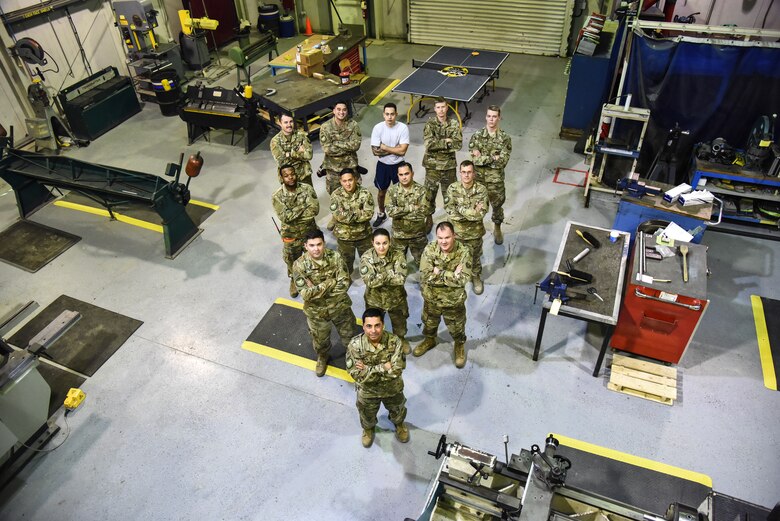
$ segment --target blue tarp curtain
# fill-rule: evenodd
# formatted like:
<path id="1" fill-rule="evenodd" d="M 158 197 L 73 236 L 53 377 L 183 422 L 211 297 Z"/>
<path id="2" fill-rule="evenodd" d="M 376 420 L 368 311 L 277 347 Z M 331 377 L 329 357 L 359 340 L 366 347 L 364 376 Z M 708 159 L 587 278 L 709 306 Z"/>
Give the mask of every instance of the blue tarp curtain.
<path id="1" fill-rule="evenodd" d="M 632 105 L 651 109 L 651 118 L 637 170 L 644 175 L 667 136 L 668 130 L 678 123 L 683 130 L 689 130 L 691 135 L 681 138 L 678 152 L 678 173 L 675 179 L 656 179 L 674 184 L 687 181 L 688 166 L 694 144 L 723 136 L 730 145 L 744 149 L 750 130 L 759 116 L 780 113 L 780 49 L 659 40 L 635 32 L 628 68 L 626 85 L 623 92 L 633 94 Z"/>

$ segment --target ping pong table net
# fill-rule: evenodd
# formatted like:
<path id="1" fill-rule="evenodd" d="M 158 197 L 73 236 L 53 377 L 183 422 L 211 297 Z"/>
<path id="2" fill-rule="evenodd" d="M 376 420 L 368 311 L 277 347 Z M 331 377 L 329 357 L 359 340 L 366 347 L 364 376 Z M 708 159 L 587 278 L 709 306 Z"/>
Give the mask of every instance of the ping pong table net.
<path id="1" fill-rule="evenodd" d="M 445 63 L 439 63 L 422 60 L 414 60 L 413 58 L 412 63 L 413 68 L 419 68 L 435 70 L 448 77 L 459 77 L 468 75 L 491 76 L 496 73 L 496 68 L 468 67 L 461 65 L 456 65 Z"/>

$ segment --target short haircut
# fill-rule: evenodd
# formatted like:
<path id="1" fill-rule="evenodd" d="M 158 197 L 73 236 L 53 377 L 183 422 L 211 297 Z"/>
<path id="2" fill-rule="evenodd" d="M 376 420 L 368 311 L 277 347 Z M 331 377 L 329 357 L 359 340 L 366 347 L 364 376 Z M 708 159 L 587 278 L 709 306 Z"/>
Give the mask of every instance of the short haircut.
<path id="1" fill-rule="evenodd" d="M 449 221 L 443 221 L 439 223 L 438 223 L 436 227 L 436 232 L 437 232 L 443 229 L 449 229 L 453 234 L 455 233 L 453 224 Z"/>
<path id="2" fill-rule="evenodd" d="M 354 169 L 350 167 L 347 167 L 342 169 L 339 173 L 339 177 L 340 177 L 346 174 L 350 174 L 354 176 L 352 177 L 357 177 L 357 176 Z"/>
<path id="3" fill-rule="evenodd" d="M 281 119 L 284 117 L 288 117 L 292 119 L 294 123 L 294 119 L 292 115 L 286 113 L 282 113 L 279 117 L 279 121 L 281 122 Z"/>
<path id="4" fill-rule="evenodd" d="M 372 235 L 372 239 L 377 237 L 378 236 L 385 236 L 389 238 L 390 238 L 390 233 L 384 228 L 378 228 L 373 231 Z"/>
<path id="5" fill-rule="evenodd" d="M 434 101 L 434 105 L 440 103 L 447 103 L 447 100 L 443 97 L 440 96 L 436 97 Z"/>
<path id="6" fill-rule="evenodd" d="M 410 171 L 410 172 L 414 173 L 413 167 L 412 164 L 406 161 L 403 161 L 397 164 L 399 169 L 402 167 L 408 167 Z"/>
<path id="7" fill-rule="evenodd" d="M 489 105 L 487 108 L 487 110 L 493 111 L 498 113 L 499 117 L 501 114 L 501 108 L 497 105 Z"/>
<path id="8" fill-rule="evenodd" d="M 384 325 L 384 315 L 385 315 L 384 311 L 378 308 L 374 307 L 369 307 L 363 312 L 362 317 L 363 323 L 368 318 L 372 317 L 376 317 L 380 319 L 380 320 Z"/>
<path id="9" fill-rule="evenodd" d="M 294 174 L 295 173 L 296 173 L 293 165 L 289 164 L 290 163 L 285 163 L 279 167 L 279 175 L 281 175 L 284 170 L 288 169 L 292 169 Z"/>
<path id="10" fill-rule="evenodd" d="M 460 168 L 466 167 L 469 166 L 474 167 L 474 165 L 473 161 L 469 160 L 463 160 L 460 164 Z"/>
<path id="11" fill-rule="evenodd" d="M 383 107 L 383 111 L 389 108 L 391 108 L 395 111 L 397 112 L 397 107 L 395 103 L 389 102 L 390 103 L 386 103 Z"/>
<path id="12" fill-rule="evenodd" d="M 309 242 L 307 241 L 317 239 L 322 239 L 324 243 L 324 236 L 323 232 L 319 229 L 314 229 L 309 231 L 304 235 L 305 242 Z"/>
<path id="13" fill-rule="evenodd" d="M 341 104 L 345 106 L 345 108 L 349 109 L 348 103 L 345 101 L 337 101 L 334 105 L 334 110 L 335 108 L 335 107 Z"/>

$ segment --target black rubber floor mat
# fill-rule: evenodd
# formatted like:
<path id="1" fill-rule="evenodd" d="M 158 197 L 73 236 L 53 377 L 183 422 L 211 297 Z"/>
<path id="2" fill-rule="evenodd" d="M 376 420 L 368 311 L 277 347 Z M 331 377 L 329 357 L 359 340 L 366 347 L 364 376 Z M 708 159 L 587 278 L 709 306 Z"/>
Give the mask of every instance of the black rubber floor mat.
<path id="1" fill-rule="evenodd" d="M 764 383 L 765 387 L 778 391 L 778 374 L 780 374 L 780 300 L 773 299 L 752 294 L 751 298 Z"/>
<path id="2" fill-rule="evenodd" d="M 375 99 L 396 80 L 388 78 L 377 77 L 369 76 L 366 80 L 361 83 L 361 89 L 365 96 L 368 103 L 370 103 Z"/>
<path id="3" fill-rule="evenodd" d="M 244 343 L 244 348 L 261 354 L 303 367 L 312 369 L 317 358 L 313 348 L 305 316 L 299 302 L 282 299 L 278 299 L 265 314 Z M 345 372 L 345 355 L 346 347 L 342 345 L 334 326 L 331 332 L 331 346 L 329 368 L 335 368 L 342 370 L 337 374 L 330 375 L 348 379 Z M 361 331 L 356 322 L 355 335 Z"/>
<path id="4" fill-rule="evenodd" d="M 711 491 L 711 479 L 705 475 L 607 449 L 575 440 L 569 440 L 560 435 L 560 445 L 556 454 L 566 457 L 572 462 L 566 476 L 566 485 L 575 489 L 584 490 L 663 516 L 671 502 L 678 502 L 687 505 L 700 505 Z"/>
<path id="5" fill-rule="evenodd" d="M 80 237 L 40 224 L 26 220 L 19 220 L 0 233 L 0 260 L 29 272 L 36 272 L 75 244 L 80 241 Z"/>
<path id="6" fill-rule="evenodd" d="M 62 405 L 70 388 L 80 388 L 86 379 L 42 361 L 38 366 L 38 371 L 51 388 L 52 393 L 49 408 L 49 418 Z"/>
<path id="7" fill-rule="evenodd" d="M 62 295 L 40 312 L 7 341 L 20 348 L 26 348 L 32 338 L 36 335 L 61 313 L 66 310 L 76 311 L 81 314 L 81 318 L 55 342 L 46 352 L 55 362 L 90 377 L 114 354 L 143 322 L 64 295 Z"/>

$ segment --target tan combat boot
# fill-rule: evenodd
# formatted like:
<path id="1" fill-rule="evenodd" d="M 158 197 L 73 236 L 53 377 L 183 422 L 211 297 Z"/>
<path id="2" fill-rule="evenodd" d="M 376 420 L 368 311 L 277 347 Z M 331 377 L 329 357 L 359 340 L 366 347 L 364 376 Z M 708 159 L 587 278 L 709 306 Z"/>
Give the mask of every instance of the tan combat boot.
<path id="1" fill-rule="evenodd" d="M 501 228 L 501 223 L 495 223 L 494 226 L 494 244 L 499 245 L 503 244 L 504 240 L 503 234 Z"/>
<path id="2" fill-rule="evenodd" d="M 455 362 L 455 366 L 460 369 L 464 367 L 466 362 L 467 358 L 465 350 L 465 342 L 455 342 L 454 349 Z"/>
<path id="3" fill-rule="evenodd" d="M 402 347 L 404 355 L 409 355 L 411 352 L 411 347 L 409 343 L 405 338 L 401 338 L 402 343 Z"/>
<path id="4" fill-rule="evenodd" d="M 292 298 L 296 298 L 299 294 L 297 287 L 294 280 L 291 279 L 290 284 L 289 291 L 290 295 Z"/>
<path id="5" fill-rule="evenodd" d="M 413 353 L 414 357 L 419 357 L 423 355 L 428 351 L 436 346 L 437 342 L 435 337 L 426 337 L 423 341 L 414 348 Z"/>
<path id="6" fill-rule="evenodd" d="M 473 290 L 476 295 L 480 295 L 482 294 L 484 290 L 484 286 L 482 281 L 479 275 L 477 275 L 472 277 L 472 280 Z"/>
<path id="7" fill-rule="evenodd" d="M 374 440 L 374 436 L 375 432 L 374 428 L 369 429 L 363 429 L 361 440 L 363 447 L 368 448 L 372 446 Z"/>
<path id="8" fill-rule="evenodd" d="M 395 435 L 399 442 L 403 443 L 407 443 L 409 440 L 409 432 L 408 428 L 405 423 L 400 423 L 402 424 L 396 425 L 396 431 Z"/>
<path id="9" fill-rule="evenodd" d="M 325 375 L 327 369 L 328 363 L 328 359 L 327 355 L 318 355 L 315 372 L 317 377 L 321 377 Z"/>

